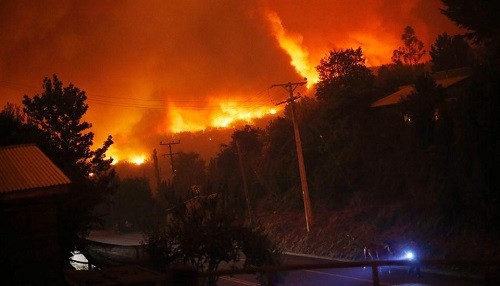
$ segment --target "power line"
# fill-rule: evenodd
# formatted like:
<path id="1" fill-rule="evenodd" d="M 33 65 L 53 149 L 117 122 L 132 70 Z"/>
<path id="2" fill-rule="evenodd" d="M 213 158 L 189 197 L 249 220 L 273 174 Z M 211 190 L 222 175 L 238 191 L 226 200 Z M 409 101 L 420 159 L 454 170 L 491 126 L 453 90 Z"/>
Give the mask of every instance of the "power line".
<path id="1" fill-rule="evenodd" d="M 274 106 L 276 101 L 272 99 L 273 95 L 270 92 L 271 88 L 268 87 L 250 97 L 248 97 L 244 100 L 227 100 L 228 105 L 220 106 L 222 105 L 207 104 L 207 101 L 197 100 L 171 100 L 148 98 L 140 98 L 113 96 L 104 96 L 93 93 L 86 93 L 87 98 L 86 103 L 125 108 L 131 108 L 153 110 L 165 110 L 182 112 L 183 111 L 218 111 L 222 113 L 211 120 L 216 121 L 225 117 L 236 118 L 242 121 L 254 119 L 250 118 L 246 119 L 244 115 L 248 113 L 253 114 L 258 114 L 262 113 L 262 105 Z M 32 91 L 41 89 L 30 85 L 14 83 L 7 81 L 0 81 L 0 87 L 2 87 L 19 90 L 24 90 L 28 89 Z"/>
<path id="2" fill-rule="evenodd" d="M 98 95 L 94 93 L 90 94 L 86 92 L 87 102 L 97 104 L 111 106 L 150 109 L 166 109 L 164 103 L 172 104 L 176 107 L 168 109 L 181 110 L 181 109 L 196 110 L 214 110 L 221 109 L 220 105 L 199 105 L 202 104 L 207 103 L 207 101 L 195 100 L 167 100 L 163 99 L 143 98 L 107 96 Z M 249 108 L 257 108 L 264 104 L 274 105 L 273 101 L 270 97 L 269 92 L 270 88 L 266 88 L 250 98 L 240 101 L 234 101 L 228 100 L 229 103 L 234 103 L 236 107 L 225 106 L 226 109 Z M 4 81 L 0 81 L 0 87 L 23 91 L 28 90 L 33 91 L 41 88 L 30 85 L 16 83 L 3 80 Z M 267 91 L 268 93 L 267 98 L 261 99 L 260 95 Z"/>
<path id="3" fill-rule="evenodd" d="M 302 190 L 304 207 L 307 231 L 310 232 L 312 225 L 312 212 L 311 205 L 308 188 L 306 172 L 304 163 L 302 147 L 300 135 L 298 125 L 294 113 L 294 101 L 301 97 L 299 96 L 294 96 L 293 93 L 296 88 L 303 85 L 307 84 L 307 80 L 301 82 L 296 82 L 294 83 L 290 82 L 282 84 L 275 84 L 270 87 L 282 87 L 289 92 L 289 99 L 282 102 L 278 103 L 279 104 L 289 103 L 291 108 L 291 112 L 294 130 L 294 135 L 296 143 L 296 148 L 298 160 L 300 175 Z"/>

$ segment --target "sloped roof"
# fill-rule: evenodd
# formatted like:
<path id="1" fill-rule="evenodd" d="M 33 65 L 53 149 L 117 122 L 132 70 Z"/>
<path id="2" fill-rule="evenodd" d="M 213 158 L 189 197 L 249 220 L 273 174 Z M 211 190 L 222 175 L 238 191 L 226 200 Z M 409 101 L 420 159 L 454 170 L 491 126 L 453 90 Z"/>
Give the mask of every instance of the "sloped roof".
<path id="1" fill-rule="evenodd" d="M 71 183 L 70 179 L 34 144 L 26 144 L 24 145 L 13 145 L 0 148 L 0 194 L 60 185 L 66 185 Z"/>
<path id="2" fill-rule="evenodd" d="M 397 92 L 395 92 L 372 103 L 371 107 L 376 107 L 390 105 L 396 104 L 403 99 L 404 99 L 414 91 L 415 89 L 413 85 L 408 85 L 400 87 Z"/>
<path id="3" fill-rule="evenodd" d="M 443 88 L 447 88 L 469 77 L 472 73 L 471 69 L 467 68 L 462 68 L 460 69 L 452 70 L 445 72 L 438 72 L 432 75 L 432 76 L 436 81 L 437 86 L 441 85 Z M 371 107 L 378 107 L 397 104 L 415 91 L 414 85 L 406 85 L 401 87 L 395 92 L 372 103 Z"/>

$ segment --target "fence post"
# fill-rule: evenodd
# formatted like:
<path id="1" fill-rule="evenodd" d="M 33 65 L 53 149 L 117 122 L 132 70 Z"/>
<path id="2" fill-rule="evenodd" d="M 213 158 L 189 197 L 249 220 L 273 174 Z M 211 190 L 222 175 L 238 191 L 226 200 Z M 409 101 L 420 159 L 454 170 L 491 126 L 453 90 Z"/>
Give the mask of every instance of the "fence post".
<path id="1" fill-rule="evenodd" d="M 379 275 L 379 273 L 378 268 L 376 264 L 372 264 L 372 275 L 373 285 L 376 286 L 380 286 Z"/>

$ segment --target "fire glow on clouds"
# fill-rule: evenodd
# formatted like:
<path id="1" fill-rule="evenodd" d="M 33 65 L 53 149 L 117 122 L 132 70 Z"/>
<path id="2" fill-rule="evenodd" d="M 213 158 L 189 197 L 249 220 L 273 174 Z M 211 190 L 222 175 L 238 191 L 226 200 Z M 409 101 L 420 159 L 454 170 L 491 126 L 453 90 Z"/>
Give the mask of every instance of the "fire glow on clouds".
<path id="1" fill-rule="evenodd" d="M 440 0 L 315 0 L 281 1 L 275 0 L 221 1 L 185 0 L 171 1 L 156 0 L 140 1 L 90 1 L 62 0 L 28 1 L 6 0 L 0 3 L 0 74 L 0 105 L 10 102 L 19 104 L 24 94 L 31 95 L 40 94 L 42 79 L 55 73 L 65 85 L 72 83 L 87 93 L 89 108 L 85 119 L 93 124 L 93 130 L 96 134 L 95 142 L 98 146 L 109 134 L 113 135 L 115 143 L 111 153 L 115 158 L 139 161 L 154 148 L 165 134 L 173 132 L 202 130 L 208 127 L 231 127 L 235 120 L 247 121 L 280 111 L 274 105 L 288 96 L 283 90 L 269 88 L 271 84 L 302 80 L 306 76 L 309 85 L 317 81 L 316 65 L 330 50 L 362 47 L 368 64 L 373 66 L 390 62 L 392 51 L 401 45 L 400 36 L 405 26 L 411 25 L 428 49 L 439 33 L 457 34 L 460 30 L 438 11 L 441 6 Z"/>

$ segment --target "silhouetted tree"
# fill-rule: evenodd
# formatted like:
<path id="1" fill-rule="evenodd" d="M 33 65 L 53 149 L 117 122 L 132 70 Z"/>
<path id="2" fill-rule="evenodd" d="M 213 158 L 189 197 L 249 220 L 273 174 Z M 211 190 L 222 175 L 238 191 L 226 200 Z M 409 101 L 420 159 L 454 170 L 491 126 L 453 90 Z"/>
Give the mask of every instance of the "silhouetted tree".
<path id="1" fill-rule="evenodd" d="M 192 152 L 188 153 L 179 151 L 173 159 L 173 165 L 175 169 L 175 175 L 173 181 L 173 186 L 175 190 L 176 196 L 184 200 L 192 197 L 198 195 L 199 190 L 206 186 L 207 180 L 207 173 L 205 160 L 201 158 L 199 154 Z"/>
<path id="2" fill-rule="evenodd" d="M 378 75 L 376 78 L 376 84 L 382 93 L 380 95 L 386 96 L 391 93 L 396 91 L 399 87 L 411 84 L 415 82 L 417 77 L 425 73 L 424 66 L 422 65 L 415 66 L 411 66 L 396 64 L 387 64 L 380 67 L 378 71 Z"/>
<path id="3" fill-rule="evenodd" d="M 359 93 L 367 88 L 371 87 L 374 78 L 370 70 L 366 66 L 364 57 L 360 47 L 355 50 L 351 48 L 337 51 L 335 50 L 329 52 L 329 55 L 321 59 L 319 64 L 316 68 L 319 74 L 319 78 L 320 80 L 317 85 L 316 96 L 319 100 L 326 100 L 339 94 L 345 94 L 354 92 Z"/>
<path id="4" fill-rule="evenodd" d="M 259 175 L 262 171 L 262 157 L 261 155 L 263 146 L 262 135 L 262 130 L 247 125 L 242 129 L 236 130 L 231 136 L 231 142 L 226 145 L 222 145 L 218 154 L 210 163 L 209 167 L 210 177 L 213 181 L 214 188 L 221 194 L 220 199 L 225 210 L 229 212 L 233 213 L 239 217 L 248 217 L 248 206 L 246 202 L 247 198 L 252 206 L 252 201 L 257 198 L 262 194 L 262 187 L 259 179 Z M 245 193 L 245 187 L 247 188 L 248 196 Z M 244 185 L 246 179 L 246 186 Z"/>
<path id="5" fill-rule="evenodd" d="M 260 154 L 262 149 L 262 142 L 259 137 L 260 137 L 261 130 L 250 126 L 246 124 L 243 130 L 236 130 L 231 136 L 232 140 L 231 145 L 235 145 L 237 140 L 243 153 L 251 157 L 254 157 Z"/>
<path id="6" fill-rule="evenodd" d="M 451 36 L 446 33 L 437 36 L 435 43 L 431 46 L 430 55 L 433 63 L 432 67 L 433 71 L 439 71 L 452 69 L 467 66 L 471 63 L 470 59 L 470 55 L 471 51 L 468 43 L 464 40 L 462 36 L 454 35 L 456 36 Z"/>
<path id="7" fill-rule="evenodd" d="M 442 11 L 446 16 L 460 26 L 470 31 L 466 36 L 472 38 L 475 44 L 484 48 L 484 53 L 481 57 L 481 65 L 472 78 L 472 83 L 462 107 L 465 115 L 463 133 L 473 134 L 467 147 L 474 146 L 473 150 L 466 150 L 473 155 L 476 151 L 479 156 L 482 168 L 481 172 L 486 186 L 484 195 L 487 212 L 482 221 L 495 222 L 500 218 L 500 212 L 497 207 L 500 201 L 500 196 L 497 190 L 500 189 L 500 181 L 498 173 L 500 158 L 498 147 L 500 128 L 500 115 L 498 111 L 500 88 L 498 79 L 500 75 L 500 58 L 498 52 L 500 48 L 500 36 L 497 5 L 496 1 L 481 0 L 477 1 L 471 0 L 442 0 L 445 7 Z M 498 229 L 491 224 L 489 228 L 498 234 Z"/>
<path id="8" fill-rule="evenodd" d="M 354 170 L 356 165 L 360 162 L 363 153 L 356 150 L 364 150 L 360 146 L 363 142 L 363 130 L 368 109 L 374 97 L 374 77 L 369 69 L 365 65 L 365 61 L 361 48 L 332 52 L 322 60 L 317 68 L 320 75 L 320 79 L 316 93 L 319 103 L 317 114 L 321 119 L 317 124 L 322 143 L 321 156 L 317 157 L 319 161 L 318 168 L 309 172 L 314 175 L 313 185 L 318 193 L 317 197 L 323 198 L 319 202 L 332 206 L 339 207 L 348 202 L 354 189 L 354 184 L 358 176 Z M 314 192 L 311 192 L 310 196 L 314 198 Z"/>
<path id="9" fill-rule="evenodd" d="M 262 130 L 246 125 L 242 130 L 237 130 L 231 135 L 232 140 L 230 144 L 238 156 L 239 166 L 239 172 L 242 177 L 242 184 L 240 188 L 241 192 L 246 196 L 244 200 L 248 200 L 245 209 L 250 212 L 254 203 L 254 199 L 263 195 L 264 193 L 258 178 L 263 176 L 260 176 L 261 157 L 263 145 L 261 137 Z"/>
<path id="10" fill-rule="evenodd" d="M 117 189 L 112 198 L 112 202 L 114 221 L 120 228 L 118 229 L 131 230 L 142 230 L 141 226 L 143 226 L 153 219 L 154 211 L 156 207 L 155 202 L 152 197 L 151 188 L 150 188 L 148 179 L 139 177 L 134 177 L 132 178 L 126 178 L 122 180 L 119 180 Z"/>
<path id="11" fill-rule="evenodd" d="M 263 143 L 263 155 L 260 173 L 264 174 L 266 191 L 267 206 L 274 210 L 284 208 L 288 208 L 299 209 L 302 203 L 302 198 L 300 194 L 300 180 L 292 122 L 288 116 L 279 116 L 272 120 L 264 130 Z M 300 108 L 295 108 L 295 113 L 299 119 Z M 285 113 L 289 112 L 287 107 Z"/>
<path id="12" fill-rule="evenodd" d="M 221 202 L 221 207 L 226 213 L 230 213 L 234 215 L 243 215 L 243 210 L 240 198 L 240 192 L 236 192 L 239 188 L 241 180 L 241 176 L 234 170 L 238 170 L 238 163 L 237 155 L 232 148 L 225 144 L 222 144 L 219 151 L 215 157 L 210 160 L 208 168 L 208 173 L 211 180 L 213 189 L 219 194 L 219 198 Z"/>
<path id="13" fill-rule="evenodd" d="M 242 252 L 246 256 L 245 266 L 261 266 L 265 264 L 276 264 L 275 255 L 279 254 L 278 250 L 263 232 L 244 225 L 218 206 L 218 195 L 196 197 L 174 209 L 169 222 L 165 227 L 152 229 L 146 233 L 146 239 L 147 247 L 158 269 L 165 269 L 166 265 L 178 262 L 190 265 L 198 271 L 216 271 L 221 262 L 240 262 Z M 211 277 L 206 285 L 216 285 L 217 277 Z"/>
<path id="14" fill-rule="evenodd" d="M 85 93 L 71 84 L 65 87 L 55 74 L 52 79 L 45 78 L 43 82 L 43 93 L 32 97 L 25 95 L 23 101 L 28 126 L 34 129 L 37 134 L 37 144 L 52 161 L 70 178 L 73 183 L 69 195 L 60 202 L 58 214 L 59 218 L 59 240 L 64 258 L 68 258 L 75 247 L 76 241 L 80 235 L 87 235 L 92 223 L 97 222 L 97 218 L 92 213 L 92 209 L 111 193 L 110 184 L 115 172 L 111 167 L 112 158 L 106 159 L 106 152 L 113 142 L 110 135 L 101 148 L 92 149 L 94 134 L 89 131 L 91 124 L 81 120 L 88 108 Z"/>
<path id="15" fill-rule="evenodd" d="M 29 143 L 33 142 L 35 134 L 29 131 L 29 127 L 25 123 L 26 118 L 20 107 L 11 103 L 7 103 L 3 110 L 0 111 L 0 146 L 3 146 L 17 144 Z"/>
<path id="16" fill-rule="evenodd" d="M 416 37 L 414 29 L 410 26 L 407 26 L 404 31 L 401 37 L 404 45 L 393 51 L 393 54 L 391 58 L 394 63 L 400 65 L 404 65 L 415 66 L 420 63 L 421 59 L 426 53 L 423 42 Z"/>
<path id="17" fill-rule="evenodd" d="M 500 31 L 498 21 L 498 8 L 495 1 L 483 0 L 441 0 L 446 7 L 440 11 L 458 25 L 471 31 L 467 35 L 477 41 L 483 42 L 484 41 L 488 41 L 494 38 L 498 39 Z"/>
<path id="18" fill-rule="evenodd" d="M 473 43 L 485 46 L 485 55 L 483 61 L 488 64 L 490 63 L 494 66 L 498 67 L 500 59 L 498 55 L 500 36 L 500 27 L 498 19 L 498 10 L 496 1 L 482 0 L 442 0 L 445 8 L 440 11 L 459 26 L 470 31 L 464 35 L 475 42 Z"/>

